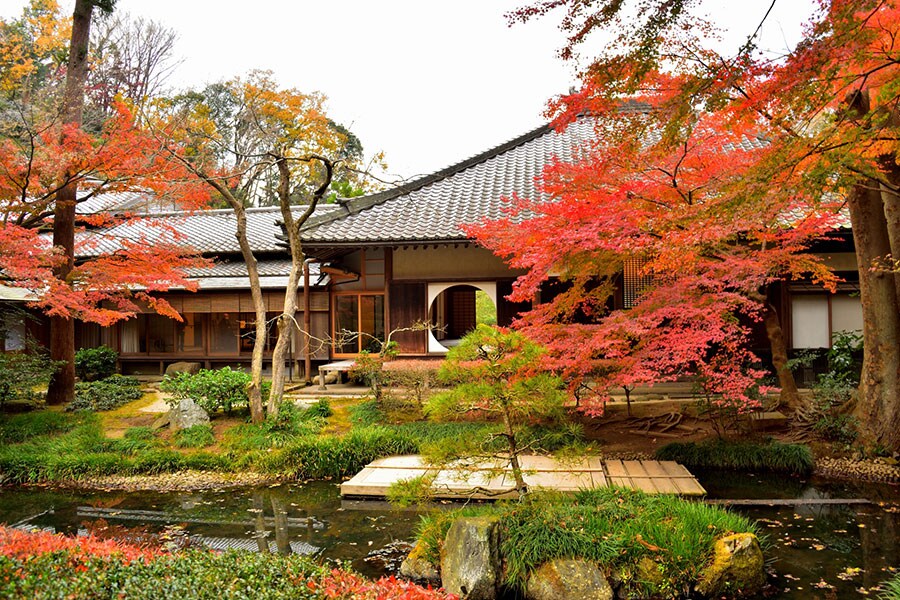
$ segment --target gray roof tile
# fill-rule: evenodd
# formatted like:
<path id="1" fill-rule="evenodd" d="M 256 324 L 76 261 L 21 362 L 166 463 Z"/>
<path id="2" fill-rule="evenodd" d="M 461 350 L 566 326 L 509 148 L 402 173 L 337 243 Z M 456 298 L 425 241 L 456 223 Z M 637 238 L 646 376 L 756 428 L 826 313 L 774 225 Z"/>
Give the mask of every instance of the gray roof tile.
<path id="1" fill-rule="evenodd" d="M 426 241 L 467 239 L 459 225 L 502 216 L 503 198 L 509 198 L 514 194 L 534 200 L 549 200 L 549 196 L 537 190 L 535 179 L 554 161 L 570 161 L 582 143 L 594 138 L 594 120 L 583 119 L 574 123 L 561 132 L 542 126 L 522 136 L 448 168 L 394 189 L 349 201 L 332 213 L 311 220 L 304 229 L 303 240 L 310 244 Z"/>
<path id="2" fill-rule="evenodd" d="M 114 252 L 122 248 L 123 241 L 151 244 L 176 244 L 191 247 L 204 254 L 224 254 L 241 253 L 235 236 L 236 218 L 230 209 L 189 212 L 152 213 L 114 226 L 79 232 L 76 241 L 78 257 L 89 257 Z M 247 208 L 247 234 L 249 243 L 255 252 L 284 252 L 283 248 L 277 245 L 276 234 L 280 232 L 277 222 L 280 217 L 279 207 Z M 336 210 L 336 205 L 322 205 L 316 209 L 316 216 Z M 298 206 L 294 209 L 295 214 L 300 215 L 306 207 Z"/>

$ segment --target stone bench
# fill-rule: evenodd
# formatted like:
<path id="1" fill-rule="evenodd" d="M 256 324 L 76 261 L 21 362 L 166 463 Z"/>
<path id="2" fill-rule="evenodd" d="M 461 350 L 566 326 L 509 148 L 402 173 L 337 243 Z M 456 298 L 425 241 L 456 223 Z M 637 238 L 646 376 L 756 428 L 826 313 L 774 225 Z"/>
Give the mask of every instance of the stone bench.
<path id="1" fill-rule="evenodd" d="M 327 391 L 325 379 L 327 373 L 336 373 L 338 384 L 342 383 L 342 374 L 350 371 L 355 364 L 355 360 L 342 360 L 322 365 L 318 367 L 319 375 L 319 390 L 323 391 Z"/>

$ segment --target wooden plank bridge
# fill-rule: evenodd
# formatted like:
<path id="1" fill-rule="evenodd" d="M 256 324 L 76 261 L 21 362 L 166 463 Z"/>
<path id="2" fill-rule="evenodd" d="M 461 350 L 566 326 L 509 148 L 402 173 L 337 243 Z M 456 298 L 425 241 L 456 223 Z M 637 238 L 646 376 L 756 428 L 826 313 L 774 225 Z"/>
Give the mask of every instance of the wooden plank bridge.
<path id="1" fill-rule="evenodd" d="M 603 460 L 595 455 L 571 460 L 560 460 L 543 456 L 524 455 L 519 457 L 525 482 L 529 487 L 561 491 L 573 491 L 614 485 L 651 493 L 667 493 L 685 496 L 704 496 L 706 491 L 686 468 L 672 461 L 637 461 Z M 507 461 L 457 462 L 440 468 L 430 465 L 419 455 L 407 455 L 379 459 L 369 464 L 355 476 L 341 485 L 341 494 L 345 497 L 383 498 L 392 483 L 419 477 L 431 477 L 434 497 L 438 499 L 496 499 L 516 496 L 512 473 Z"/>

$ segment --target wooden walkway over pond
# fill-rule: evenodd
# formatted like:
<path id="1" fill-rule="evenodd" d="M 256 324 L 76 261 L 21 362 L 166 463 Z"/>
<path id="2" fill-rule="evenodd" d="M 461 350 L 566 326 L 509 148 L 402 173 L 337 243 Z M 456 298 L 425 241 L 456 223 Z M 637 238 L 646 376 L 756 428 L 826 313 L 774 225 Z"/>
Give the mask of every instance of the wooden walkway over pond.
<path id="1" fill-rule="evenodd" d="M 565 491 L 573 491 L 614 485 L 651 493 L 668 493 L 686 496 L 704 496 L 706 491 L 686 468 L 672 461 L 638 461 L 604 460 L 600 457 L 592 456 L 569 460 L 560 460 L 543 456 L 524 455 L 520 457 L 524 480 L 529 487 Z M 369 464 L 362 471 L 341 485 L 341 494 L 345 497 L 383 498 L 392 483 L 422 476 L 433 478 L 432 487 L 435 499 L 497 499 L 515 496 L 515 484 L 507 461 L 459 462 L 440 468 L 429 465 L 419 455 L 384 457 Z"/>

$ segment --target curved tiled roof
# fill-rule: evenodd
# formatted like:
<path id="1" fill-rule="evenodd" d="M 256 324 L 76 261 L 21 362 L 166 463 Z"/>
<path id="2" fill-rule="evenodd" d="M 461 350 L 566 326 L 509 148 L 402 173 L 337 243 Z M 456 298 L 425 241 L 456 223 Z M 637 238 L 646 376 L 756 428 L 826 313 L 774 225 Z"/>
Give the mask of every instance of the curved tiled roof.
<path id="1" fill-rule="evenodd" d="M 502 216 L 503 199 L 515 194 L 534 200 L 549 200 L 548 196 L 537 189 L 535 180 L 553 161 L 569 161 L 584 142 L 594 138 L 594 120 L 581 118 L 559 133 L 546 125 L 451 167 L 391 190 L 351 200 L 333 212 L 311 220 L 304 229 L 303 242 L 315 245 L 384 242 L 467 240 L 459 225 Z"/>
<path id="2" fill-rule="evenodd" d="M 76 240 L 76 254 L 83 258 L 116 252 L 121 249 L 123 240 L 151 244 L 176 244 L 191 247 L 204 254 L 220 254 L 241 253 L 235 234 L 236 218 L 230 208 L 189 213 L 182 212 L 154 213 L 113 226 L 80 232 Z M 247 208 L 247 234 L 249 243 L 255 252 L 285 252 L 277 243 L 276 234 L 280 232 L 278 221 L 281 215 L 279 207 Z M 325 214 L 335 210 L 338 206 L 325 204 L 317 207 L 315 215 Z M 305 206 L 296 206 L 293 211 L 298 215 L 305 211 Z"/>

